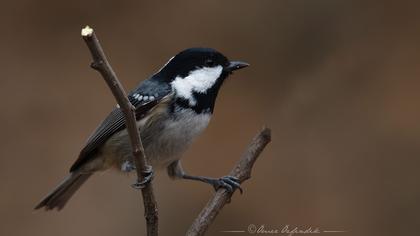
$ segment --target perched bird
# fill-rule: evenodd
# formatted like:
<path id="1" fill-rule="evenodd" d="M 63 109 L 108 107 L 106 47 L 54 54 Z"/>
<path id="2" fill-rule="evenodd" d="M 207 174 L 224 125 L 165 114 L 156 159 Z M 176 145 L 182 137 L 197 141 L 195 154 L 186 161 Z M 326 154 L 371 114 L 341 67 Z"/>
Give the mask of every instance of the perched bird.
<path id="1" fill-rule="evenodd" d="M 217 95 L 225 79 L 234 71 L 249 66 L 245 62 L 231 61 L 218 51 L 208 48 L 190 48 L 179 53 L 168 61 L 159 71 L 143 82 L 127 96 L 136 109 L 136 123 L 139 130 L 147 159 L 154 169 L 166 168 L 169 176 L 173 178 L 196 180 L 210 184 L 216 189 L 222 187 L 230 191 L 240 187 L 238 180 L 232 176 L 227 176 L 220 178 L 213 178 L 188 175 L 183 171 L 180 160 L 184 152 L 188 149 L 192 142 L 207 126 L 212 116 Z M 124 172 L 129 172 L 135 170 L 130 142 L 126 128 L 124 116 L 121 110 L 117 106 L 103 121 L 88 139 L 78 158 L 70 169 L 70 174 L 37 205 L 35 209 L 45 208 L 47 211 L 56 208 L 60 210 L 78 189 L 93 173 L 115 167 Z M 150 180 L 152 173 L 145 180 Z M 143 183 L 138 183 L 137 186 L 141 187 Z"/>

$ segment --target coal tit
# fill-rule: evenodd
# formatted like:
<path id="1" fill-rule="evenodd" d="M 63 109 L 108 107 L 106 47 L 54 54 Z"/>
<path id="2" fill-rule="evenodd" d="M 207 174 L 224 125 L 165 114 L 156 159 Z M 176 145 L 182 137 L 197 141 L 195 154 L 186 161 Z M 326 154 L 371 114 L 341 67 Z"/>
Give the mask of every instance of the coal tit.
<path id="1" fill-rule="evenodd" d="M 248 64 L 240 61 L 230 61 L 222 54 L 214 49 L 206 48 L 190 48 L 179 53 L 168 61 L 159 71 L 143 82 L 135 89 L 128 94 L 129 100 L 136 108 L 136 114 L 137 124 L 148 162 L 156 169 L 166 168 L 169 176 L 173 178 L 196 180 L 211 184 L 216 189 L 222 187 L 230 191 L 240 187 L 237 179 L 231 176 L 215 178 L 188 175 L 182 169 L 180 159 L 196 137 L 207 127 L 213 112 L 217 94 L 225 79 L 234 71 L 248 66 Z M 121 110 L 117 106 L 97 128 L 90 137 L 81 151 L 79 157 L 70 169 L 70 174 L 50 193 L 37 205 L 34 209 L 44 208 L 50 210 L 55 208 L 62 209 L 69 199 L 78 189 L 94 172 L 103 170 L 113 167 L 125 172 L 129 172 L 135 169 L 129 138 L 125 125 L 125 120 Z"/>

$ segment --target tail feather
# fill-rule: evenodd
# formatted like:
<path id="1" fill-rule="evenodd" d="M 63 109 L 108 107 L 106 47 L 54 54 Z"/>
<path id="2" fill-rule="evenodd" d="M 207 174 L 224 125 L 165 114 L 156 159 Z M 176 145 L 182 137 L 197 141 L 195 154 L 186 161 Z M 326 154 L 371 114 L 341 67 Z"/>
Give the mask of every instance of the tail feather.
<path id="1" fill-rule="evenodd" d="M 57 210 L 61 210 L 67 202 L 80 187 L 92 174 L 70 173 L 63 181 L 38 204 L 34 209 L 39 209 L 45 207 L 46 210 L 51 210 L 57 207 Z"/>

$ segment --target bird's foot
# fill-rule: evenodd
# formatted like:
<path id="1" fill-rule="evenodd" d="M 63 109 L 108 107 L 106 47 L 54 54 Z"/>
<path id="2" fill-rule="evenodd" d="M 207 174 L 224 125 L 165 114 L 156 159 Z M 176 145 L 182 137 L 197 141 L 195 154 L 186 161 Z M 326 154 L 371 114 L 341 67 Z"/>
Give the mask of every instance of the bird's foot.
<path id="1" fill-rule="evenodd" d="M 238 178 L 233 176 L 225 176 L 218 179 L 209 179 L 209 184 L 210 184 L 214 187 L 216 191 L 220 188 L 222 188 L 226 189 L 229 193 L 233 193 L 238 188 L 241 194 L 243 193 L 243 189 L 241 188 L 240 183 Z"/>
<path id="2" fill-rule="evenodd" d="M 132 184 L 132 187 L 136 189 L 142 189 L 146 187 L 151 181 L 153 179 L 154 173 L 154 172 L 151 166 L 147 166 L 147 168 L 146 170 L 142 172 L 142 179 L 140 182 L 138 178 L 136 182 L 137 183 Z"/>

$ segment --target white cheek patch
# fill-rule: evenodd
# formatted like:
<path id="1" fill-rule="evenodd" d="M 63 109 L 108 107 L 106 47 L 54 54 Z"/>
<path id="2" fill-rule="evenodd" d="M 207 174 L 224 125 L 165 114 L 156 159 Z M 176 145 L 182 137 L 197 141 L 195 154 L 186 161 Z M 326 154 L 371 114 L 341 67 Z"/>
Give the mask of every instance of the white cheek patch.
<path id="1" fill-rule="evenodd" d="M 194 106 L 197 102 L 193 96 L 193 92 L 202 93 L 206 93 L 208 89 L 212 87 L 216 82 L 222 73 L 223 67 L 221 66 L 217 66 L 215 67 L 206 67 L 202 68 L 192 71 L 189 75 L 184 78 L 177 76 L 174 81 L 171 82 L 172 88 L 176 91 L 177 95 L 186 99 L 189 100 L 190 105 Z"/>

